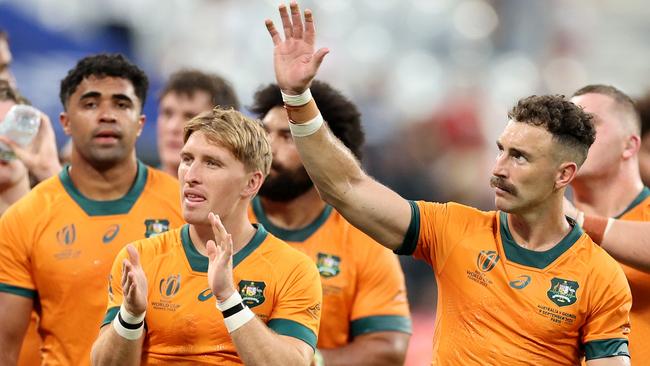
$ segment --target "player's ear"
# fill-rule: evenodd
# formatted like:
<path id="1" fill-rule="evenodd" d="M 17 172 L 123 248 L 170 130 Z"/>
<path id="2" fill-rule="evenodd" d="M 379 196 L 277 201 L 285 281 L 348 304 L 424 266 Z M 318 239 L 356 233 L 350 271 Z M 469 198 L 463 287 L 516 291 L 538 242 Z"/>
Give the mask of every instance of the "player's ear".
<path id="1" fill-rule="evenodd" d="M 577 174 L 578 168 L 577 163 L 568 161 L 561 163 L 556 173 L 555 186 L 556 189 L 560 189 L 565 187 L 570 184 Z"/>
<path id="2" fill-rule="evenodd" d="M 146 121 L 146 116 L 143 114 L 141 114 L 138 119 L 138 127 L 137 136 L 139 137 L 141 134 Z"/>
<path id="3" fill-rule="evenodd" d="M 247 174 L 247 179 L 246 183 L 241 192 L 242 197 L 251 197 L 255 195 L 259 190 L 264 180 L 264 176 L 261 171 L 257 170 Z"/>
<path id="4" fill-rule="evenodd" d="M 637 155 L 641 147 L 641 140 L 640 136 L 632 134 L 626 139 L 624 148 L 623 153 L 623 158 L 627 160 L 628 159 Z"/>
<path id="5" fill-rule="evenodd" d="M 70 122 L 68 115 L 66 111 L 64 111 L 60 113 L 59 117 L 59 121 L 65 134 L 69 137 L 71 135 Z"/>

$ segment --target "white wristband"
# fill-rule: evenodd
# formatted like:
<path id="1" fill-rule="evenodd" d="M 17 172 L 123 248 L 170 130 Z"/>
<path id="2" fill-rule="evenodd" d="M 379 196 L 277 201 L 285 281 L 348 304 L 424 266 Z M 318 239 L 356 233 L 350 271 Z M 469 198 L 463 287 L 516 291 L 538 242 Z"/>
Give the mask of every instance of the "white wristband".
<path id="1" fill-rule="evenodd" d="M 216 306 L 220 311 L 224 311 L 229 309 L 243 301 L 241 296 L 236 290 L 229 298 L 222 302 L 217 301 Z"/>
<path id="2" fill-rule="evenodd" d="M 320 129 L 324 122 L 321 114 L 320 113 L 315 117 L 308 122 L 297 124 L 290 121 L 289 126 L 292 136 L 297 137 L 305 137 L 313 134 Z"/>
<path id="3" fill-rule="evenodd" d="M 254 318 L 255 318 L 255 314 L 247 306 L 243 305 L 243 309 L 235 314 L 223 319 L 229 333 L 233 332 Z"/>
<path id="4" fill-rule="evenodd" d="M 134 316 L 125 309 L 123 305 L 122 305 L 119 312 L 114 319 L 112 323 L 114 329 L 118 335 L 128 340 L 138 340 L 142 335 L 144 331 L 144 324 L 145 312 L 140 316 Z M 127 326 L 133 326 L 128 328 Z M 122 323 L 126 323 L 126 325 Z"/>
<path id="5" fill-rule="evenodd" d="M 123 303 L 120 307 L 120 314 L 123 320 L 127 323 L 135 325 L 144 321 L 146 313 L 146 311 L 141 314 L 142 315 L 136 316 L 132 314 L 125 308 L 124 304 Z"/>
<path id="6" fill-rule="evenodd" d="M 306 104 L 313 99 L 309 88 L 302 93 L 298 95 L 292 95 L 286 94 L 281 91 L 283 101 L 286 105 L 295 107 L 302 106 Z"/>

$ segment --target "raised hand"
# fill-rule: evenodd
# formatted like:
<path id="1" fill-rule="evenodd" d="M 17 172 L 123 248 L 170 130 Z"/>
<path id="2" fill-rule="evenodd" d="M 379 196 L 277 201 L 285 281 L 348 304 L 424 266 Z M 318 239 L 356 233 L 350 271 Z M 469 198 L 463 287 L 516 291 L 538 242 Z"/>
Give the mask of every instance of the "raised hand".
<path id="1" fill-rule="evenodd" d="M 61 166 L 59 162 L 55 135 L 50 121 L 46 114 L 41 113 L 41 121 L 39 129 L 33 140 L 28 146 L 22 147 L 12 140 L 0 135 L 0 141 L 9 146 L 13 151 L 18 159 L 20 159 L 27 168 L 35 177 L 39 182 L 56 174 L 61 170 Z"/>
<path id="2" fill-rule="evenodd" d="M 122 278 L 121 282 L 123 294 L 123 303 L 127 311 L 133 315 L 138 316 L 142 314 L 146 311 L 147 303 L 147 297 L 148 289 L 146 276 L 139 261 L 139 252 L 130 244 L 126 248 L 130 258 L 123 260 L 122 274 Z"/>
<path id="3" fill-rule="evenodd" d="M 206 244 L 207 253 L 209 258 L 208 273 L 208 281 L 211 289 L 218 301 L 225 301 L 236 291 L 233 284 L 233 263 L 232 259 L 233 251 L 233 245 L 232 236 L 226 230 L 219 217 L 211 212 L 208 216 L 210 221 L 215 238 L 215 240 L 209 240 Z"/>
<path id="4" fill-rule="evenodd" d="M 300 94 L 309 87 L 317 72 L 319 67 L 329 50 L 325 48 L 321 48 L 314 52 L 315 34 L 315 29 L 311 10 L 307 9 L 304 13 L 304 26 L 301 17 L 300 10 L 296 2 L 292 1 L 290 5 L 291 17 L 288 13 L 287 8 L 284 4 L 280 5 L 279 10 L 284 31 L 284 41 L 282 39 L 271 20 L 267 19 L 265 23 L 274 44 L 274 68 L 278 85 L 283 92 L 294 95 Z"/>

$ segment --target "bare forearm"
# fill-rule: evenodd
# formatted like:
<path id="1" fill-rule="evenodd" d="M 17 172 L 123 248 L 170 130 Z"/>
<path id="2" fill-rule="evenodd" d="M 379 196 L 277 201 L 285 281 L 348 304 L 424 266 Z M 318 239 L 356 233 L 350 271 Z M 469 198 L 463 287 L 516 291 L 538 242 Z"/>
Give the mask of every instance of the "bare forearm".
<path id="1" fill-rule="evenodd" d="M 365 336 L 358 337 L 352 342 L 342 347 L 331 349 L 319 349 L 322 355 L 326 366 L 343 366 L 347 365 L 370 366 L 388 366 L 403 365 L 408 347 L 409 334 L 393 332 L 386 332 L 379 334 L 369 334 Z"/>
<path id="2" fill-rule="evenodd" d="M 286 338 L 274 333 L 263 323 L 259 319 L 255 318 L 231 333 L 231 337 L 239 355 L 245 365 L 250 366 L 277 365 L 296 366 L 300 365 L 307 366 L 311 360 L 311 355 L 305 355 L 292 343 L 286 342 Z"/>
<path id="3" fill-rule="evenodd" d="M 609 254 L 620 262 L 639 270 L 650 273 L 650 222 L 644 222 L 615 220 L 604 236 L 601 245 Z"/>
<path id="4" fill-rule="evenodd" d="M 375 181 L 364 173 L 355 157 L 331 132 L 327 127 L 323 126 L 313 134 L 303 137 L 293 137 L 303 163 L 311 178 L 314 182 L 322 198 L 333 206 L 350 222 L 381 244 L 392 250 L 398 248 L 402 243 L 411 219 L 411 208 L 407 201 L 391 190 Z M 319 113 L 315 103 L 312 99 L 306 106 L 288 109 L 291 121 L 298 123 L 311 119 Z"/>
<path id="5" fill-rule="evenodd" d="M 107 324 L 94 345 L 91 354 L 92 365 L 110 366 L 115 365 L 135 366 L 140 365 L 142 350 L 142 338 L 138 340 L 128 340 L 118 335 L 111 324 Z"/>
<path id="6" fill-rule="evenodd" d="M 303 137 L 293 137 L 300 154 L 301 159 L 324 200 L 334 204 L 345 204 L 344 197 L 351 187 L 361 181 L 365 176 L 355 156 L 324 126 L 312 135 Z M 288 110 L 289 118 L 294 122 L 299 124 L 313 119 L 320 113 L 315 102 L 311 100 L 307 105 L 299 108 L 292 108 Z"/>

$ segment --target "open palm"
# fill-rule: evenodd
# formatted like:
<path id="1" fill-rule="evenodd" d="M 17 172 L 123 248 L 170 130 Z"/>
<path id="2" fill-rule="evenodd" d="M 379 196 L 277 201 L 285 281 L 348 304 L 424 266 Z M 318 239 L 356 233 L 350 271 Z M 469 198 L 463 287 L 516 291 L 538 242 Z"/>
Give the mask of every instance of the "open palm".
<path id="1" fill-rule="evenodd" d="M 299 6 L 293 1 L 290 5 L 291 13 L 290 16 L 285 5 L 281 5 L 279 9 L 285 37 L 283 41 L 271 20 L 266 20 L 266 26 L 272 38 L 274 45 L 274 68 L 278 85 L 285 93 L 295 95 L 300 94 L 308 88 L 325 56 L 330 51 L 323 47 L 315 52 L 315 29 L 311 10 L 306 10 L 304 14 L 305 21 L 303 26 Z"/>

